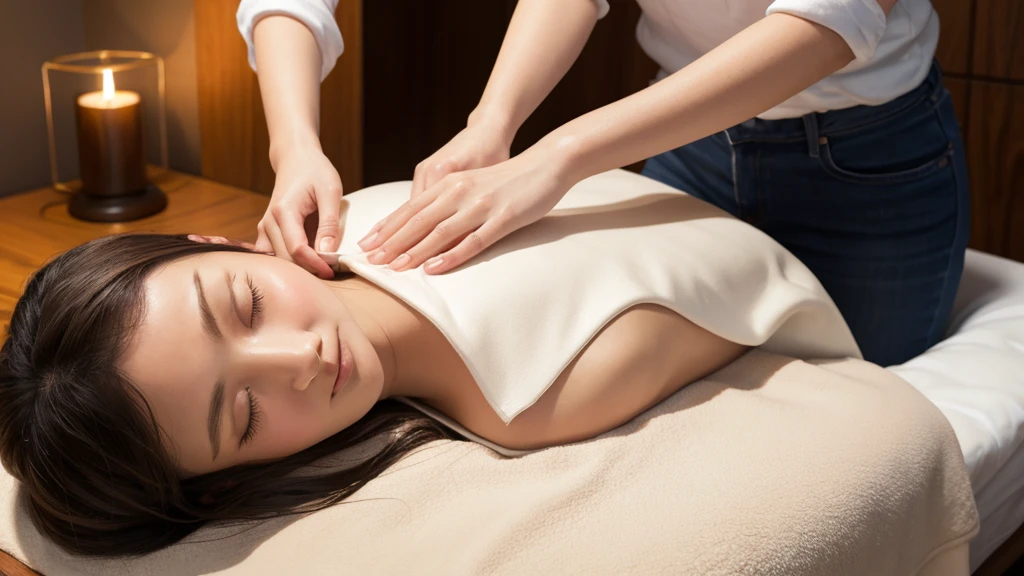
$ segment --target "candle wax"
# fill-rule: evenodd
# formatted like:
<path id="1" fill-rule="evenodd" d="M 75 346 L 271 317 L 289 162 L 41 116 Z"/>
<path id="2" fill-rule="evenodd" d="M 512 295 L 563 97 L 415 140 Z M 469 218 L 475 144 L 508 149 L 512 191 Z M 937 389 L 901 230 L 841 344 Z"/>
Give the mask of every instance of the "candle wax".
<path id="1" fill-rule="evenodd" d="M 111 109 L 120 108 L 136 104 L 140 101 L 140 97 L 138 93 L 133 91 L 118 90 L 114 92 L 114 97 L 109 100 L 105 100 L 102 91 L 89 92 L 81 95 L 77 100 L 78 104 L 84 107 L 98 109 Z"/>
<path id="2" fill-rule="evenodd" d="M 148 182 L 145 171 L 140 94 L 133 91 L 113 91 L 113 98 L 105 99 L 102 91 L 85 93 L 77 98 L 76 112 L 80 176 L 83 184 L 83 191 L 94 196 L 115 196 L 134 193 L 144 189 Z"/>

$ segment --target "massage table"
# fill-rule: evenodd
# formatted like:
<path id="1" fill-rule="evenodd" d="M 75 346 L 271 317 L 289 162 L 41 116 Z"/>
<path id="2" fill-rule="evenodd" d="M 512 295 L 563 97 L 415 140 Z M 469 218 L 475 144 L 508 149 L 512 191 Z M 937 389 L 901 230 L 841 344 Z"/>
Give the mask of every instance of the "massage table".
<path id="1" fill-rule="evenodd" d="M 408 574 L 540 574 L 702 573 L 713 574 L 965 574 L 981 565 L 1024 521 L 1024 265 L 971 251 L 947 339 L 916 359 L 888 370 L 860 361 L 801 362 L 754 350 L 706 379 L 685 388 L 626 425 L 591 440 L 507 460 L 475 442 L 437 441 L 408 457 L 341 505 L 307 516 L 284 518 L 249 526 L 208 526 L 177 546 L 137 559 L 94 560 L 70 557 L 42 538 L 29 523 L 12 478 L 0 469 L 0 548 L 44 574 Z"/>
<path id="2" fill-rule="evenodd" d="M 939 408 L 953 426 L 968 468 L 981 522 L 979 534 L 971 544 L 970 561 L 972 573 L 988 559 L 992 559 L 982 572 L 987 576 L 998 574 L 1024 552 L 1024 439 L 1024 264 L 969 249 L 964 272 L 946 337 L 923 355 L 890 369 L 918 389 Z"/>

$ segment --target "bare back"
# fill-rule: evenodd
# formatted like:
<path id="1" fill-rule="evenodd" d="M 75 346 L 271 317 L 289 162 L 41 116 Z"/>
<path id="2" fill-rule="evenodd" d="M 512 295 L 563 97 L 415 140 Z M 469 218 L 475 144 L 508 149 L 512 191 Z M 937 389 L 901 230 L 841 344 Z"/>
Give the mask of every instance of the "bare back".
<path id="1" fill-rule="evenodd" d="M 646 304 L 633 307 L 619 315 L 601 330 L 565 369 L 538 401 L 506 425 L 493 410 L 463 365 L 463 375 L 455 377 L 451 398 L 431 404 L 476 434 L 505 447 L 515 449 L 532 449 L 577 441 L 592 437 L 622 425 L 683 387 L 724 366 L 742 354 L 747 348 L 716 336 L 672 311 L 657 305 Z"/>

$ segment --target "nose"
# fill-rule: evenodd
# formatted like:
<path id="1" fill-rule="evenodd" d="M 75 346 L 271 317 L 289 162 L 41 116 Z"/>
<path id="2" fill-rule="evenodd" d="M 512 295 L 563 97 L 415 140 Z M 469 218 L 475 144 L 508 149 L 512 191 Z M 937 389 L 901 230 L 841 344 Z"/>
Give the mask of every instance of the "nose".
<path id="1" fill-rule="evenodd" d="M 274 382 L 288 382 L 294 390 L 304 391 L 320 371 L 322 346 L 322 338 L 314 332 L 279 332 L 273 334 L 265 333 L 247 342 L 242 351 L 243 361 L 247 367 L 252 370 L 254 378 L 270 380 Z"/>

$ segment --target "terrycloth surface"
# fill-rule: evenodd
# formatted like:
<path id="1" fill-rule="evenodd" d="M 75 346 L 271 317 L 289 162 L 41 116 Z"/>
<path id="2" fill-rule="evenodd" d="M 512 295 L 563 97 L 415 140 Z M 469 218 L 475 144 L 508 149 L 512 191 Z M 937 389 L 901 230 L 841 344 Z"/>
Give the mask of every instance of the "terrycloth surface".
<path id="1" fill-rule="evenodd" d="M 982 524 L 981 531 L 971 545 L 971 566 L 976 569 L 1024 523 L 1024 264 L 968 249 L 964 269 L 947 337 L 923 354 L 901 365 L 888 368 L 919 390 L 943 412 L 957 435 L 969 471 Z"/>
<path id="2" fill-rule="evenodd" d="M 407 459 L 341 505 L 303 518 L 265 522 L 239 535 L 225 537 L 235 530 L 204 530 L 194 539 L 218 541 L 182 544 L 141 559 L 125 561 L 83 561 L 67 557 L 39 537 L 13 499 L 14 480 L 0 474 L 0 546 L 48 574 L 146 575 L 167 574 L 626 574 L 913 575 L 929 558 L 964 545 L 977 532 L 978 520 L 964 460 L 949 423 L 932 403 L 892 373 L 858 359 L 808 364 L 755 350 L 713 375 L 686 388 L 624 426 L 595 439 L 507 460 L 474 443 L 438 442 Z"/>

